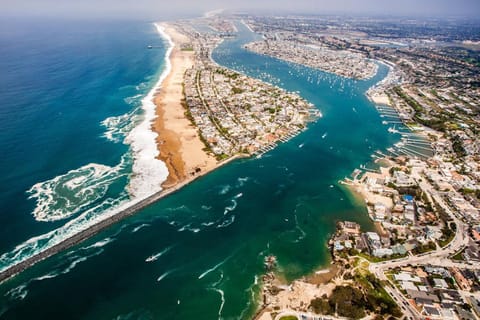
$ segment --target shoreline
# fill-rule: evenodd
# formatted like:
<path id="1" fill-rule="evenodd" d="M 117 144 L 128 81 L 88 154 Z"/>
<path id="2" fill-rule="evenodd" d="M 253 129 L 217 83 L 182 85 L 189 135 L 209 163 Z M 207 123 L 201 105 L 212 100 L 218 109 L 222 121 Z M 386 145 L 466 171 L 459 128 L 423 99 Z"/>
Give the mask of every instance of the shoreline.
<path id="1" fill-rule="evenodd" d="M 171 25 L 167 23 L 157 24 L 158 31 L 171 43 L 171 49 L 168 56 L 169 71 L 162 84 L 157 90 L 153 99 L 155 106 L 155 118 L 151 127 L 157 135 L 155 140 L 158 152 L 156 159 L 163 161 L 168 169 L 168 175 L 161 188 L 168 189 L 201 173 L 207 173 L 217 168 L 218 164 L 215 158 L 203 150 L 205 146 L 199 137 L 198 130 L 185 115 L 186 110 L 184 106 L 184 75 L 187 69 L 191 68 L 194 63 L 194 51 L 182 50 L 182 46 L 189 43 L 189 39 L 184 35 L 180 33 Z"/>
<path id="2" fill-rule="evenodd" d="M 168 176 L 161 182 L 163 190 L 158 184 L 158 176 L 147 185 L 154 189 L 145 189 L 129 201 L 111 210 L 120 210 L 80 231 L 33 255 L 0 271 L 0 283 L 9 279 L 38 263 L 56 254 L 66 250 L 94 236 L 103 230 L 165 197 L 175 192 L 213 170 L 242 157 L 241 155 L 235 155 L 218 163 L 213 156 L 209 156 L 203 150 L 204 146 L 198 136 L 196 129 L 184 115 L 184 109 L 182 104 L 183 92 L 182 82 L 179 83 L 175 76 L 183 78 L 185 63 L 175 63 L 175 59 L 183 53 L 170 37 L 175 38 L 176 33 L 169 34 L 162 28 L 170 25 L 154 23 L 157 30 L 171 45 L 166 54 L 167 62 L 166 68 L 155 85 L 143 100 L 144 104 L 154 104 L 155 110 L 144 108 L 145 113 L 149 113 L 138 127 L 149 125 L 149 134 L 147 138 L 154 138 L 155 146 L 154 161 L 167 161 L 164 166 L 168 169 L 167 162 L 176 173 L 169 181 L 170 171 L 168 171 Z M 148 156 L 146 161 L 151 162 L 153 153 L 150 146 L 141 145 L 139 152 L 145 151 Z M 188 175 L 186 169 L 194 169 L 198 167 L 201 170 Z M 174 97 L 172 101 L 165 101 L 166 96 L 170 98 Z M 155 111 L 155 117 L 152 117 L 151 111 Z M 151 170 L 143 174 L 150 175 Z M 164 153 L 159 152 L 161 146 Z M 175 137 L 176 132 L 182 133 Z M 135 141 L 132 140 L 132 149 Z M 131 193 L 136 194 L 129 189 Z"/>
<path id="3" fill-rule="evenodd" d="M 255 320 L 268 320 L 273 318 L 272 315 L 279 310 L 293 310 L 298 311 L 306 308 L 310 300 L 323 294 L 329 295 L 340 282 L 337 277 L 343 272 L 344 268 L 338 264 L 332 251 L 329 249 L 330 259 L 326 264 L 320 265 L 310 273 L 303 276 L 288 283 L 279 280 L 275 271 L 272 279 L 268 278 L 262 285 L 262 293 L 257 301 L 258 305 L 253 318 Z M 365 208 L 367 218 L 372 224 L 373 230 L 378 230 L 378 226 L 372 219 L 368 212 L 368 202 L 373 200 L 365 196 L 367 195 L 361 188 L 361 184 L 358 184 L 355 180 L 350 183 L 345 183 L 344 180 L 339 180 L 336 185 L 347 193 L 351 201 L 357 205 Z M 378 97 L 372 96 L 370 90 L 381 84 L 392 74 L 394 67 L 379 60 L 374 60 L 385 65 L 389 68 L 386 76 L 366 91 L 365 95 L 373 105 L 382 104 L 391 105 L 387 95 Z M 271 294 L 269 288 L 278 286 L 282 287 L 281 292 L 275 295 Z M 328 247 L 332 238 L 333 236 L 327 242 Z M 382 103 L 385 98 L 388 103 Z"/>
<path id="4" fill-rule="evenodd" d="M 94 224 L 87 228 L 32 256 L 18 263 L 11 266 L 0 272 L 0 283 L 1 283 L 15 276 L 38 263 L 61 252 L 71 248 L 80 243 L 96 235 L 107 228 L 124 219 L 153 204 L 159 200 L 172 194 L 178 191 L 192 182 L 208 173 L 207 171 L 199 174 L 194 177 L 185 180 L 178 184 L 167 189 L 162 190 L 152 194 L 144 198 L 139 198 L 124 204 L 125 208 L 109 217 Z M 234 156 L 230 158 L 218 163 L 217 168 L 242 157 L 240 156 Z"/>
<path id="5" fill-rule="evenodd" d="M 161 89 L 172 69 L 169 57 L 170 57 L 174 45 L 170 38 L 158 23 L 153 23 L 161 38 L 166 40 L 169 45 L 164 55 L 165 67 L 154 86 L 142 100 L 142 107 L 144 119 L 127 135 L 126 142 L 130 144 L 134 160 L 132 168 L 132 173 L 127 189 L 133 199 L 140 197 L 147 197 L 153 193 L 163 190 L 160 185 L 168 178 L 168 169 L 165 163 L 157 158 L 158 150 L 156 142 L 158 133 L 151 129 L 151 125 L 157 116 L 154 101 L 156 93 Z"/>

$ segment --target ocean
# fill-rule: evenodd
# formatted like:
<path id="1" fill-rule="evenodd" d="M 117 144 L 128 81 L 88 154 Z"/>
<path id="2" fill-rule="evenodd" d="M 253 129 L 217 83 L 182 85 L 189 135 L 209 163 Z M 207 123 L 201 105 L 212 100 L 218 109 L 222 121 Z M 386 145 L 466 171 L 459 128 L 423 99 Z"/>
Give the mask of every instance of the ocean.
<path id="1" fill-rule="evenodd" d="M 5 319 L 188 319 L 250 319 L 257 308 L 265 255 L 277 255 L 279 275 L 289 281 L 330 263 L 327 242 L 338 220 L 349 219 L 371 228 L 363 203 L 359 202 L 338 183 L 360 165 L 370 165 L 375 150 L 384 150 L 399 141 L 399 135 L 387 131 L 377 110 L 364 94 L 368 88 L 386 76 L 388 68 L 381 64 L 375 78 L 364 81 L 352 80 L 245 51 L 241 46 L 256 37 L 239 23 L 239 37 L 222 42 L 212 58 L 220 64 L 298 93 L 317 107 L 323 115 L 298 136 L 259 158 L 237 160 L 197 180 L 179 191 L 72 248 L 38 264 L 0 286 L 0 318 Z M 146 116 L 146 98 L 167 66 L 164 59 L 169 45 L 152 23 L 128 21 L 11 21 L 2 21 L 0 36 L 0 126 L 0 147 L 3 155 L 0 159 L 0 269 L 108 215 L 111 209 L 128 201 L 127 186 L 132 176 L 135 141 L 143 141 L 146 132 L 134 134 Z"/>

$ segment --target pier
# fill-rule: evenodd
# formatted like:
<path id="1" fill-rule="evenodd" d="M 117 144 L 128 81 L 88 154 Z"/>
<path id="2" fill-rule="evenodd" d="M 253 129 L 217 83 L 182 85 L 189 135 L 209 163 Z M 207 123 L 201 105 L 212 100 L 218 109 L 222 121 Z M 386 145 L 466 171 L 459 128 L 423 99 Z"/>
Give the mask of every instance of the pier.
<path id="1" fill-rule="evenodd" d="M 22 272 L 36 264 L 56 254 L 66 250 L 90 238 L 109 227 L 126 218 L 151 205 L 161 199 L 176 192 L 200 177 L 209 172 L 203 172 L 180 183 L 174 186 L 152 194 L 143 198 L 132 200 L 128 207 L 125 208 L 111 217 L 101 221 L 63 240 L 55 245 L 33 255 L 22 261 L 15 264 L 0 272 L 0 283 Z M 244 156 L 236 155 L 219 163 L 217 168 Z"/>

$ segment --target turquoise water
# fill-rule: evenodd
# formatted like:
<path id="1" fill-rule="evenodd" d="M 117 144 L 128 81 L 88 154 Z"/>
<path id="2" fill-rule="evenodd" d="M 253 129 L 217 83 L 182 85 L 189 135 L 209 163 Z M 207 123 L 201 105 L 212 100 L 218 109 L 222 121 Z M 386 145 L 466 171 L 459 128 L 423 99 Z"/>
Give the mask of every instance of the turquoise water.
<path id="1" fill-rule="evenodd" d="M 239 38 L 223 42 L 212 56 L 218 63 L 272 83 L 291 91 L 295 91 L 315 105 L 324 114 L 303 133 L 259 158 L 238 160 L 219 169 L 74 248 L 41 263 L 0 286 L 0 315 L 5 319 L 53 318 L 86 319 L 213 319 L 248 318 L 255 312 L 265 255 L 273 254 L 278 257 L 280 274 L 289 281 L 328 263 L 329 258 L 326 243 L 338 220 L 347 219 L 357 221 L 369 228 L 366 210 L 338 185 L 338 180 L 348 175 L 361 164 L 369 163 L 374 150 L 384 150 L 398 140 L 398 136 L 388 133 L 377 111 L 364 95 L 366 89 L 386 76 L 387 68 L 381 65 L 377 77 L 367 81 L 355 81 L 244 51 L 240 46 L 253 37 L 241 25 Z M 101 163 L 114 167 L 128 150 L 128 146 L 103 138 L 105 128 L 98 123 L 113 115 L 121 115 L 134 108 L 120 98 L 123 86 L 133 89 L 123 99 L 135 95 L 138 84 L 144 84 L 139 92 L 144 95 L 153 84 L 161 71 L 162 50 L 134 50 L 134 43 L 162 43 L 150 25 L 142 24 L 118 30 L 113 29 L 99 42 L 112 47 L 112 53 L 90 55 L 89 61 L 118 60 L 116 41 L 127 50 L 123 55 L 126 63 L 105 67 L 115 73 L 132 72 L 136 77 L 123 79 L 115 75 L 110 97 L 122 106 L 106 104 L 107 112 L 102 112 L 102 104 L 94 103 L 82 109 L 60 100 L 69 96 L 68 92 L 78 90 L 78 81 L 62 85 L 67 93 L 53 98 L 58 104 L 57 113 L 73 112 L 71 117 L 60 121 L 66 129 L 60 134 L 45 124 L 39 134 L 47 134 L 66 149 L 59 158 L 57 152 L 49 151 L 50 143 L 37 147 L 46 154 L 44 162 L 55 169 L 44 172 L 41 166 L 28 172 L 37 172 L 40 176 L 27 179 L 15 192 L 17 199 L 10 204 L 9 214 L 2 213 L 2 219 L 11 222 L 4 230 L 15 229 L 2 236 L 2 250 L 7 251 L 20 242 L 65 223 L 65 220 L 49 223 L 32 221 L 33 201 L 26 201 L 25 191 L 34 183 L 46 180 L 89 163 Z M 96 86 L 88 87 L 78 96 L 98 101 L 108 100 L 110 90 L 104 86 L 104 78 L 100 76 Z M 84 118 L 85 132 L 78 144 L 70 146 L 72 140 L 80 135 L 70 128 L 77 125 L 79 115 Z M 20 118 L 14 127 L 29 133 L 34 122 L 25 122 Z M 85 72 L 97 72 L 94 65 L 80 68 Z M 12 137 L 2 137 L 2 148 Z M 121 193 L 123 189 L 118 181 L 117 192 Z M 74 79 L 80 76 L 66 72 Z M 74 60 L 74 51 L 67 55 Z M 14 175 L 9 183 L 20 178 Z M 26 153 L 19 153 L 18 157 L 26 157 Z"/>

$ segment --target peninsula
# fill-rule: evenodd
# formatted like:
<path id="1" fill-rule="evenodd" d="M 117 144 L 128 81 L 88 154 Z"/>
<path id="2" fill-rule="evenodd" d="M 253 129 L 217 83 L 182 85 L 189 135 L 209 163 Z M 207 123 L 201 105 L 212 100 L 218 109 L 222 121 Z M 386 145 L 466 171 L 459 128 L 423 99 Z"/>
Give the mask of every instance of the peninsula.
<path id="1" fill-rule="evenodd" d="M 59 252 L 67 249 L 87 239 L 115 223 L 185 186 L 197 178 L 239 157 L 257 155 L 272 149 L 280 141 L 285 141 L 302 131 L 308 122 L 320 116 L 319 112 L 309 103 L 296 94 L 288 92 L 217 65 L 210 57 L 211 51 L 224 39 L 220 36 L 199 33 L 187 22 L 181 23 L 162 23 L 161 27 L 174 44 L 168 59 L 172 68 L 154 97 L 156 108 L 156 118 L 152 125 L 152 130 L 157 133 L 158 158 L 165 163 L 168 169 L 168 178 L 162 184 L 162 190 L 137 197 L 104 215 L 104 219 L 90 224 L 70 237 L 63 239 L 15 264 L 8 267 L 0 272 L 0 282 Z M 225 33 L 231 31 L 231 24 L 218 24 L 217 28 L 226 28 Z"/>
<path id="2" fill-rule="evenodd" d="M 281 89 L 222 67 L 215 63 L 210 56 L 213 49 L 223 40 L 222 36 L 204 33 L 200 34 L 189 23 L 179 23 L 161 24 L 175 45 L 170 56 L 172 69 L 155 98 L 157 109 L 157 118 L 153 126 L 158 135 L 159 159 L 165 162 L 169 170 L 169 175 L 162 187 L 169 188 L 181 182 L 192 180 L 198 175 L 211 171 L 226 160 L 241 156 L 249 156 L 270 150 L 279 141 L 285 141 L 297 134 L 305 127 L 307 122 L 317 118 L 320 114 L 313 106 L 294 93 L 289 93 Z M 218 23 L 215 29 L 227 34 L 235 29 L 231 23 L 222 24 Z"/>

